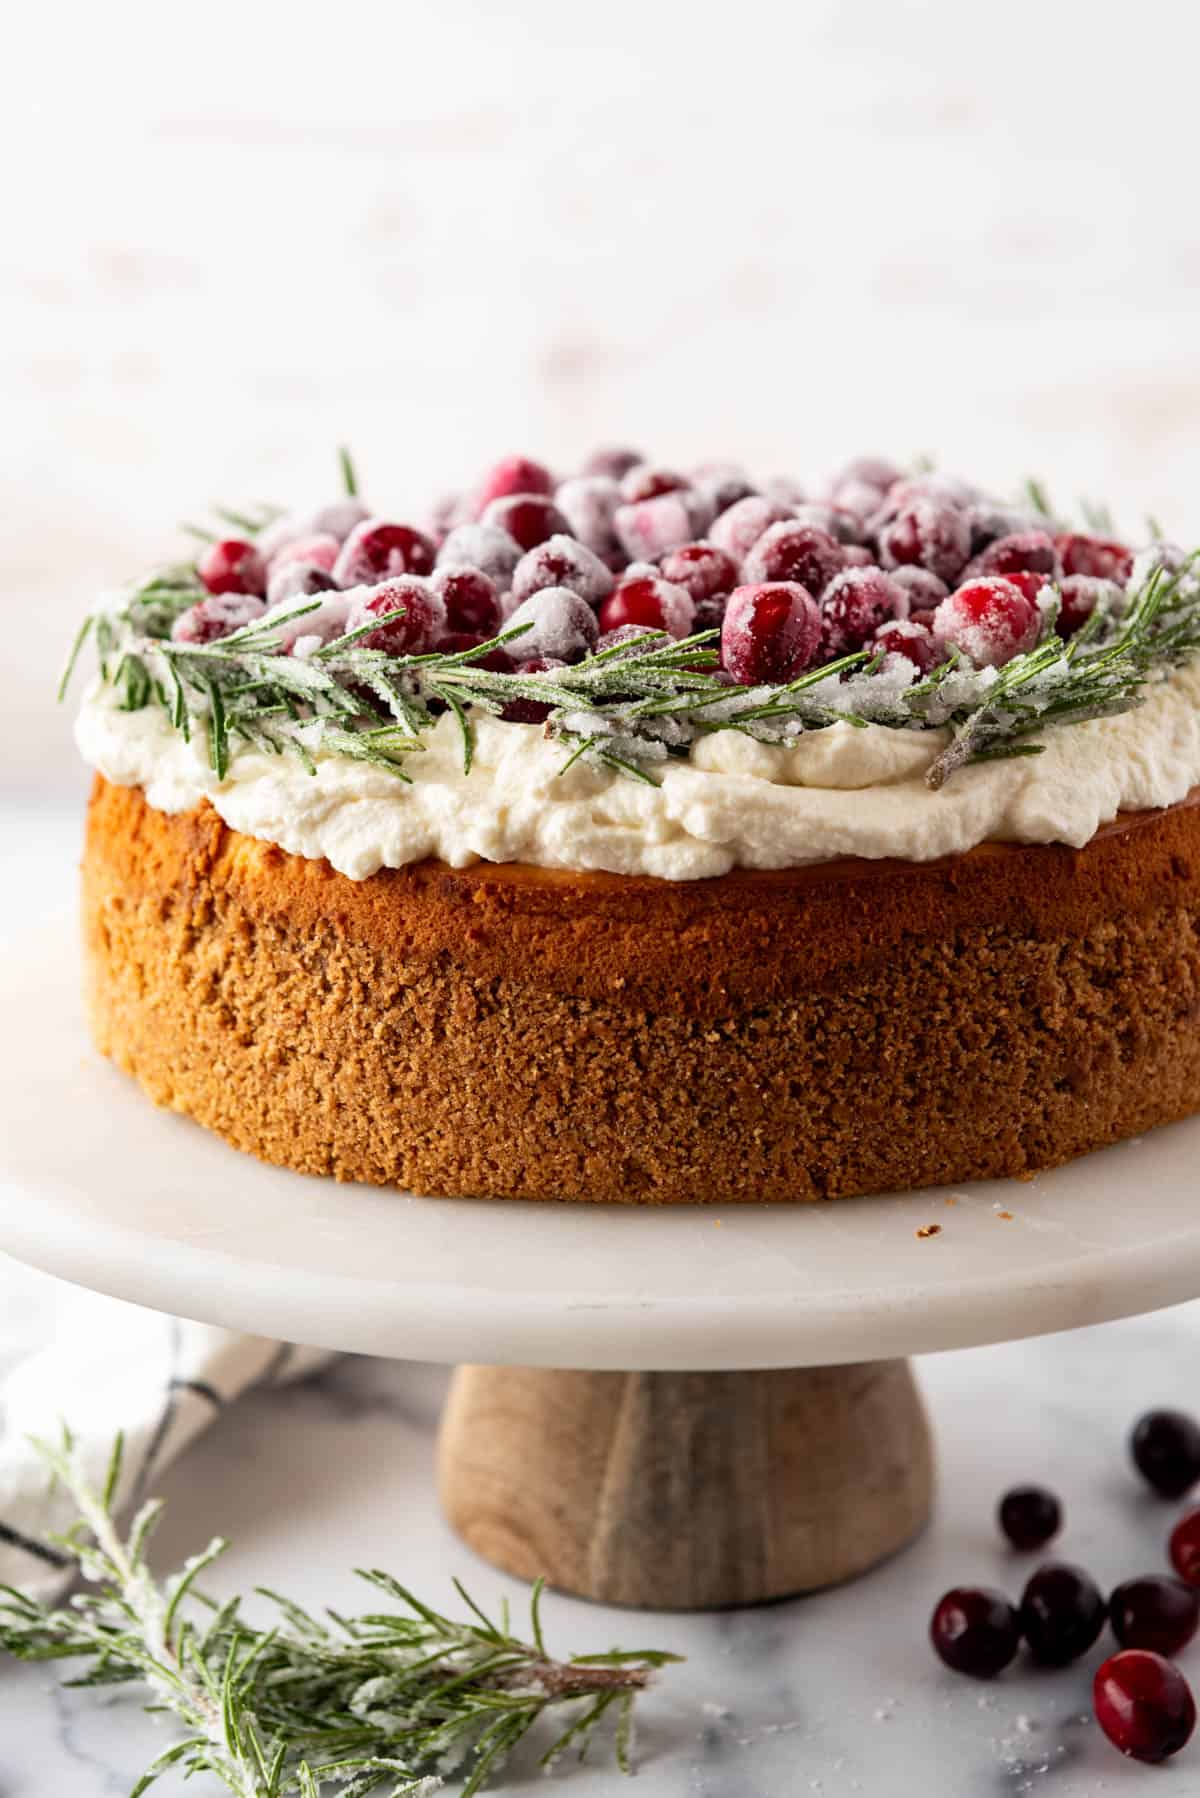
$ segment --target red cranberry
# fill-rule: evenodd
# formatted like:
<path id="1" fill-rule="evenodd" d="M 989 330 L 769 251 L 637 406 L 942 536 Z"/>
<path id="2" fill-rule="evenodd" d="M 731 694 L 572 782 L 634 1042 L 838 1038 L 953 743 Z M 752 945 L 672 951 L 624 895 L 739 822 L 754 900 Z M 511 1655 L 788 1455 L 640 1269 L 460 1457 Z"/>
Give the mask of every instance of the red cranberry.
<path id="1" fill-rule="evenodd" d="M 628 470 L 621 479 L 622 497 L 627 504 L 650 500 L 665 494 L 685 489 L 689 483 L 683 475 L 672 470 L 646 463 L 639 463 Z"/>
<path id="2" fill-rule="evenodd" d="M 344 496 L 316 510 L 308 522 L 309 534 L 331 534 L 343 543 L 355 527 L 369 517 L 368 509 L 358 497 Z"/>
<path id="3" fill-rule="evenodd" d="M 1186 1513 L 1175 1526 L 1169 1541 L 1169 1553 L 1171 1561 L 1181 1579 L 1189 1585 L 1200 1588 L 1200 1508 Z"/>
<path id="4" fill-rule="evenodd" d="M 567 520 L 572 538 L 585 546 L 612 568 L 624 566 L 626 558 L 613 528 L 613 517 L 623 501 L 617 481 L 602 475 L 588 475 L 565 482 L 556 491 L 555 502 Z"/>
<path id="5" fill-rule="evenodd" d="M 1116 582 L 1103 578 L 1084 575 L 1069 575 L 1064 577 L 1059 586 L 1061 604 L 1057 627 L 1060 635 L 1068 638 L 1084 625 L 1098 606 L 1106 610 L 1122 601 L 1122 589 Z"/>
<path id="6" fill-rule="evenodd" d="M 538 494 L 518 494 L 493 500 L 487 507 L 481 522 L 507 532 L 525 552 L 557 534 L 570 534 L 567 522 L 560 510 L 550 499 Z"/>
<path id="7" fill-rule="evenodd" d="M 622 549 L 632 561 L 656 561 L 663 555 L 689 541 L 695 534 L 695 524 L 684 493 L 672 491 L 646 500 L 621 506 L 614 515 L 613 526 Z"/>
<path id="8" fill-rule="evenodd" d="M 1161 1763 L 1184 1747 L 1193 1733 L 1196 1715 L 1192 1693 L 1182 1673 L 1160 1654 L 1129 1648 L 1111 1657 L 1096 1671 L 1093 1684 L 1093 1711 L 1103 1732 L 1123 1755 L 1150 1764 Z"/>
<path id="9" fill-rule="evenodd" d="M 910 604 L 909 616 L 913 617 L 920 610 L 933 610 L 949 592 L 947 584 L 928 570 L 912 565 L 903 565 L 891 570 L 891 578 L 908 593 Z"/>
<path id="10" fill-rule="evenodd" d="M 654 646 L 658 636 L 658 628 L 630 624 L 616 627 L 601 634 L 597 642 L 595 653 L 621 648 L 630 653 L 635 653 L 646 647 Z"/>
<path id="11" fill-rule="evenodd" d="M 769 527 L 786 519 L 788 515 L 786 509 L 768 501 L 759 495 L 753 494 L 737 501 L 716 518 L 709 532 L 710 540 L 729 555 L 740 565 L 762 535 Z"/>
<path id="12" fill-rule="evenodd" d="M 749 581 L 797 582 L 813 595 L 820 596 L 842 567 L 842 551 L 834 538 L 824 531 L 809 525 L 783 521 L 769 527 L 753 546 L 745 560 L 743 572 Z"/>
<path id="13" fill-rule="evenodd" d="M 966 507 L 966 514 L 971 533 L 972 555 L 978 555 L 991 544 L 1004 537 L 1041 528 L 1030 513 L 985 502 Z"/>
<path id="14" fill-rule="evenodd" d="M 1102 1594 L 1085 1571 L 1068 1563 L 1050 1562 L 1038 1569 L 1027 1583 L 1020 1604 L 1020 1624 L 1034 1659 L 1046 1666 L 1064 1666 L 1082 1656 L 1095 1642 L 1103 1629 L 1108 1611 Z"/>
<path id="15" fill-rule="evenodd" d="M 197 573 L 210 594 L 266 594 L 266 570 L 262 557 L 252 543 L 239 539 L 225 539 L 209 545 L 197 560 Z"/>
<path id="16" fill-rule="evenodd" d="M 417 655 L 430 652 L 446 626 L 445 608 L 439 595 L 422 579 L 409 577 L 382 583 L 356 598 L 346 626 L 349 631 L 357 630 L 376 618 L 385 617 L 396 611 L 404 614 L 359 640 L 361 646 L 396 656 Z"/>
<path id="17" fill-rule="evenodd" d="M 721 628 L 727 607 L 729 595 L 719 594 L 696 602 L 692 628 L 693 633 Z"/>
<path id="18" fill-rule="evenodd" d="M 263 614 L 266 608 L 265 602 L 260 596 L 237 592 L 227 592 L 209 596 L 199 601 L 177 617 L 173 624 L 171 634 L 173 640 L 180 643 L 205 644 L 227 636 L 251 623 Z"/>
<path id="19" fill-rule="evenodd" d="M 1120 543 L 1102 540 L 1081 534 L 1065 533 L 1056 538 L 1055 543 L 1063 572 L 1067 575 L 1082 575 L 1114 580 L 1123 585 L 1129 578 L 1134 560 L 1132 552 Z"/>
<path id="20" fill-rule="evenodd" d="M 1012 1489 L 1003 1496 L 998 1508 L 998 1519 L 1001 1530 L 1015 1548 L 1022 1551 L 1031 1551 L 1041 1548 L 1059 1532 L 1062 1524 L 1062 1507 L 1057 1497 L 1047 1489 L 1031 1485 Z"/>
<path id="21" fill-rule="evenodd" d="M 885 624 L 876 632 L 872 648 L 888 654 L 898 654 L 912 662 L 921 678 L 929 673 L 942 659 L 938 646 L 930 630 L 923 624 L 910 620 L 896 620 Z"/>
<path id="22" fill-rule="evenodd" d="M 505 721 L 529 724 L 538 724 L 544 722 L 554 708 L 552 704 L 521 697 L 509 701 L 504 704 L 500 715 Z M 534 656 L 517 664 L 513 672 L 526 677 L 557 671 L 567 665 L 563 660 L 552 656 Z"/>
<path id="23" fill-rule="evenodd" d="M 843 568 L 876 566 L 875 557 L 871 549 L 865 545 L 853 543 L 845 543 L 841 545 Z"/>
<path id="24" fill-rule="evenodd" d="M 1049 583 L 1051 577 L 1039 572 L 1019 570 L 1004 574 L 1003 578 L 1011 582 L 1027 599 L 1036 604 L 1039 594 Z"/>
<path id="25" fill-rule="evenodd" d="M 518 602 L 547 587 L 568 587 L 595 607 L 611 592 L 613 585 L 612 573 L 601 558 L 571 536 L 556 535 L 526 553 L 517 566 L 512 577 L 512 593 Z"/>
<path id="26" fill-rule="evenodd" d="M 1167 1498 L 1181 1498 L 1200 1478 L 1200 1427 L 1190 1415 L 1176 1410 L 1162 1409 L 1146 1413 L 1136 1423 L 1130 1440 L 1130 1452 L 1138 1470 L 1155 1491 Z"/>
<path id="27" fill-rule="evenodd" d="M 342 546 L 333 570 L 334 578 L 340 588 L 374 584 L 383 579 L 407 574 L 424 576 L 434 567 L 435 549 L 431 539 L 413 527 L 369 519 L 355 527 Z"/>
<path id="28" fill-rule="evenodd" d="M 637 452 L 624 448 L 617 447 L 599 449 L 590 455 L 584 465 L 583 472 L 584 477 L 603 476 L 618 482 L 633 469 L 645 465 L 643 457 Z"/>
<path id="29" fill-rule="evenodd" d="M 335 584 L 330 574 L 315 564 L 303 561 L 291 560 L 277 563 L 271 569 L 268 580 L 267 601 L 272 608 L 289 599 L 312 596 L 320 592 L 334 590 Z"/>
<path id="30" fill-rule="evenodd" d="M 327 573 L 331 573 L 338 557 L 341 540 L 329 533 L 318 533 L 295 538 L 281 548 L 271 559 L 270 568 L 271 573 L 290 562 L 297 561 L 311 563 Z"/>
<path id="31" fill-rule="evenodd" d="M 877 567 L 846 569 L 830 581 L 822 596 L 822 660 L 830 660 L 857 651 L 870 641 L 882 625 L 905 614 L 908 608 L 907 596 Z"/>
<path id="32" fill-rule="evenodd" d="M 665 579 L 686 589 L 695 602 L 729 594 L 738 583 L 738 567 L 728 554 L 709 542 L 694 542 L 685 544 L 665 555 L 660 564 L 660 571 Z"/>
<path id="33" fill-rule="evenodd" d="M 942 601 L 935 612 L 934 633 L 941 643 L 959 648 L 976 666 L 1002 666 L 1019 653 L 1030 651 L 1037 642 L 1041 620 L 1037 607 L 1012 583 L 1001 576 L 966 584 Z"/>
<path id="34" fill-rule="evenodd" d="M 1189 1585 L 1170 1577 L 1148 1576 L 1123 1582 L 1114 1589 L 1109 1598 L 1109 1615 L 1114 1633 L 1123 1647 L 1150 1650 L 1161 1655 L 1175 1656 L 1191 1641 L 1200 1625 L 1200 1593 Z"/>
<path id="35" fill-rule="evenodd" d="M 846 483 L 858 483 L 884 494 L 904 478 L 900 469 L 886 458 L 867 455 L 855 458 L 838 470 L 830 485 L 833 492 Z"/>
<path id="36" fill-rule="evenodd" d="M 972 560 L 965 571 L 964 579 L 972 580 L 993 575 L 1007 576 L 1021 570 L 1053 577 L 1059 564 L 1053 539 L 1044 531 L 1027 531 L 999 537 Z"/>
<path id="37" fill-rule="evenodd" d="M 937 1603 L 930 1625 L 930 1635 L 933 1646 L 940 1659 L 954 1671 L 982 1679 L 992 1678 L 1005 1669 L 1014 1659 L 1020 1643 L 1021 1633 L 1015 1609 L 1003 1594 L 986 1588 L 956 1588 L 947 1592 Z"/>
<path id="38" fill-rule="evenodd" d="M 512 574 L 521 556 L 521 548 L 506 531 L 484 524 L 472 523 L 455 527 L 444 540 L 438 553 L 438 565 L 473 566 L 488 575 L 501 593 L 508 589 Z"/>
<path id="39" fill-rule="evenodd" d="M 812 664 L 818 650 L 821 632 L 820 611 L 809 593 L 799 583 L 753 583 L 738 587 L 729 598 L 723 620 L 720 648 L 722 666 L 740 683 L 750 685 L 765 683 L 780 684 L 792 680 Z"/>
<path id="40" fill-rule="evenodd" d="M 554 479 L 550 471 L 541 464 L 520 456 L 511 456 L 496 464 L 484 478 L 477 495 L 475 508 L 477 515 L 481 515 L 493 500 L 511 496 L 532 494 L 551 495 L 554 491 Z"/>
<path id="41" fill-rule="evenodd" d="M 948 582 L 957 578 L 967 561 L 970 547 L 970 530 L 963 512 L 942 500 L 918 496 L 904 505 L 880 533 L 879 542 L 883 565 L 889 569 L 902 565 L 915 565 L 926 569 Z"/>
<path id="42" fill-rule="evenodd" d="M 658 576 L 647 575 L 623 580 L 601 607 L 599 617 L 601 629 L 607 633 L 625 626 L 638 626 L 667 632 L 678 640 L 692 633 L 695 613 L 695 603 L 686 589 Z"/>
<path id="43" fill-rule="evenodd" d="M 501 605 L 494 581 L 480 569 L 468 566 L 447 564 L 438 566 L 431 578 L 431 585 L 442 600 L 446 613 L 447 629 L 452 632 L 474 634 L 486 639 L 495 634 L 501 623 Z"/>
<path id="44" fill-rule="evenodd" d="M 517 607 L 506 621 L 505 630 L 511 630 L 523 626 L 531 627 L 520 637 L 512 640 L 508 652 L 529 659 L 547 657 L 565 664 L 586 656 L 594 648 L 599 632 L 596 616 L 589 605 L 574 592 L 564 586 L 539 590 Z"/>
<path id="45" fill-rule="evenodd" d="M 753 496 L 756 490 L 739 468 L 712 466 L 696 471 L 693 477 L 694 489 L 704 496 L 709 505 L 714 519 L 743 499 Z"/>

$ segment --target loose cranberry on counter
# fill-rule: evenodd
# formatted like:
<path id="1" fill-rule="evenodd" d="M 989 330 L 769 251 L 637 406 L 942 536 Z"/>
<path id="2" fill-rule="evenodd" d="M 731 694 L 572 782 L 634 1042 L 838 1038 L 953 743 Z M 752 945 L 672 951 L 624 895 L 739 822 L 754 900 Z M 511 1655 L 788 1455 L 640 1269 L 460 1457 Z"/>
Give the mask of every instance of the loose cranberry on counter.
<path id="1" fill-rule="evenodd" d="M 640 463 L 626 471 L 621 479 L 622 497 L 627 504 L 650 500 L 663 495 L 685 489 L 689 484 L 685 476 L 667 468 L 646 463 Z"/>
<path id="2" fill-rule="evenodd" d="M 830 660 L 862 649 L 885 623 L 906 616 L 908 609 L 908 597 L 880 568 L 857 568 L 845 569 L 830 581 L 823 594 L 821 605 L 822 621 L 821 660 Z"/>
<path id="3" fill-rule="evenodd" d="M 1136 1423 L 1130 1442 L 1131 1455 L 1138 1470 L 1154 1490 L 1166 1498 L 1181 1498 L 1200 1478 L 1200 1427 L 1190 1415 L 1176 1410 L 1162 1409 L 1146 1413 Z"/>
<path id="4" fill-rule="evenodd" d="M 908 502 L 880 532 L 879 541 L 882 564 L 889 569 L 903 565 L 914 565 L 924 568 L 949 583 L 959 576 L 967 561 L 970 548 L 970 530 L 964 513 L 955 506 L 931 497 L 917 497 Z"/>
<path id="5" fill-rule="evenodd" d="M 258 595 L 236 592 L 209 595 L 175 618 L 171 631 L 172 641 L 201 645 L 223 638 L 253 622 L 266 611 L 266 601 Z"/>
<path id="6" fill-rule="evenodd" d="M 500 628 L 502 609 L 495 582 L 479 568 L 470 565 L 439 564 L 430 578 L 431 587 L 440 597 L 445 608 L 447 629 L 451 632 L 473 634 L 485 639 L 494 635 Z"/>
<path id="7" fill-rule="evenodd" d="M 1161 1655 L 1144 1650 L 1126 1649 L 1109 1658 L 1096 1672 L 1093 1684 L 1093 1702 L 1096 1719 L 1108 1739 L 1126 1756 L 1150 1764 L 1160 1763 L 1179 1751 L 1191 1739 L 1196 1715 L 1192 1693 L 1182 1673 Z"/>
<path id="8" fill-rule="evenodd" d="M 995 575 L 1010 575 L 1018 571 L 1042 574 L 1051 578 L 1058 572 L 1058 559 L 1053 539 L 1044 531 L 1026 531 L 1001 537 L 992 542 L 967 565 L 963 578 L 969 581 Z"/>
<path id="9" fill-rule="evenodd" d="M 521 548 L 506 531 L 489 525 L 472 523 L 453 528 L 443 542 L 437 554 L 437 565 L 471 566 L 487 574 L 501 593 L 508 589 L 512 574 L 521 556 Z"/>
<path id="10" fill-rule="evenodd" d="M 1166 1576 L 1147 1576 L 1126 1581 L 1114 1588 L 1109 1600 L 1109 1614 L 1114 1634 L 1123 1647 L 1149 1650 L 1165 1656 L 1175 1656 L 1194 1638 L 1200 1622 L 1200 1594 L 1192 1586 Z"/>
<path id="11" fill-rule="evenodd" d="M 1012 582 L 1000 576 L 967 584 L 952 593 L 938 605 L 934 618 L 934 633 L 941 643 L 961 650 L 978 667 L 1001 667 L 1019 653 L 1029 652 L 1037 642 L 1042 620 L 1038 609 Z"/>
<path id="12" fill-rule="evenodd" d="M 794 679 L 812 664 L 820 645 L 821 617 L 818 606 L 806 589 L 797 583 L 743 584 L 729 597 L 723 621 L 720 648 L 722 666 L 741 684 L 779 684 Z"/>
<path id="13" fill-rule="evenodd" d="M 820 597 L 843 565 L 842 548 L 830 534 L 818 528 L 788 520 L 770 526 L 756 542 L 745 559 L 743 573 L 747 581 L 796 582 L 815 597 Z"/>
<path id="14" fill-rule="evenodd" d="M 543 723 L 553 709 L 553 705 L 526 698 L 517 698 L 505 703 L 500 715 L 505 721 L 529 724 Z M 567 666 L 561 659 L 551 656 L 534 656 L 518 663 L 512 671 L 525 677 L 548 673 L 552 673 Z"/>
<path id="15" fill-rule="evenodd" d="M 505 630 L 511 630 L 525 625 L 531 628 L 507 645 L 509 654 L 527 659 L 546 658 L 565 664 L 581 659 L 594 648 L 599 632 L 596 614 L 578 594 L 565 587 L 541 589 L 520 604 L 506 621 Z"/>
<path id="16" fill-rule="evenodd" d="M 637 561 L 655 561 L 695 537 L 696 525 L 684 492 L 670 491 L 639 502 L 622 505 L 614 515 L 613 526 L 620 545 L 629 559 Z"/>
<path id="17" fill-rule="evenodd" d="M 1190 1586 L 1200 1588 L 1200 1509 L 1187 1512 L 1175 1526 L 1169 1540 L 1169 1553 L 1172 1564 L 1181 1579 Z"/>
<path id="18" fill-rule="evenodd" d="M 483 513 L 482 523 L 506 531 L 525 552 L 557 534 L 570 535 L 567 521 L 558 507 L 547 497 L 537 494 L 518 494 L 493 500 Z"/>
<path id="19" fill-rule="evenodd" d="M 243 539 L 226 539 L 210 544 L 201 554 L 196 565 L 199 577 L 210 594 L 266 594 L 266 569 L 263 559 L 255 545 Z"/>
<path id="20" fill-rule="evenodd" d="M 347 625 L 348 632 L 360 629 L 373 619 L 386 617 L 395 611 L 404 613 L 360 639 L 361 646 L 398 656 L 429 653 L 446 628 L 446 613 L 442 599 L 428 582 L 416 577 L 409 577 L 383 583 L 358 596 L 352 605 Z"/>
<path id="21" fill-rule="evenodd" d="M 436 552 L 432 540 L 414 527 L 369 518 L 355 527 L 343 545 L 333 569 L 334 579 L 341 589 L 376 583 L 383 579 L 407 574 L 424 576 L 433 570 Z"/>
<path id="22" fill-rule="evenodd" d="M 753 493 L 737 501 L 717 516 L 709 531 L 709 539 L 740 565 L 767 529 L 787 518 L 787 510 Z"/>
<path id="23" fill-rule="evenodd" d="M 1034 1485 L 1012 1488 L 1001 1500 L 998 1509 L 998 1519 L 1001 1530 L 1015 1548 L 1023 1552 L 1041 1548 L 1058 1533 L 1062 1525 L 1062 1507 L 1057 1497 L 1047 1489 Z"/>
<path id="24" fill-rule="evenodd" d="M 595 607 L 612 591 L 614 580 L 611 571 L 600 557 L 570 535 L 555 535 L 525 554 L 513 572 L 512 593 L 518 604 L 539 590 L 550 587 L 568 587 Z"/>
<path id="25" fill-rule="evenodd" d="M 930 1625 L 930 1639 L 940 1659 L 953 1670 L 980 1679 L 993 1678 L 1012 1662 L 1020 1645 L 1021 1632 L 1016 1610 L 1004 1595 L 991 1589 L 962 1587 L 950 1590 L 937 1602 Z"/>
<path id="26" fill-rule="evenodd" d="M 1098 1640 L 1107 1616 L 1107 1606 L 1099 1589 L 1084 1570 L 1064 1562 L 1048 1562 L 1032 1575 L 1024 1590 L 1019 1608 L 1020 1624 L 1034 1658 L 1044 1666 L 1058 1667 L 1067 1665 L 1086 1652 Z"/>
<path id="27" fill-rule="evenodd" d="M 920 677 L 927 675 L 943 658 L 931 631 L 924 624 L 911 620 L 896 620 L 883 624 L 875 635 L 872 648 L 888 654 L 898 654 L 912 662 Z"/>
<path id="28" fill-rule="evenodd" d="M 1114 580 L 1123 585 L 1129 579 L 1134 560 L 1132 551 L 1120 543 L 1098 539 L 1082 534 L 1066 533 L 1055 538 L 1056 547 L 1064 575 L 1082 575 Z"/>
<path id="29" fill-rule="evenodd" d="M 695 602 L 727 595 L 738 585 L 738 568 L 731 556 L 710 542 L 700 541 L 685 544 L 667 553 L 661 560 L 660 571 L 665 579 L 686 589 Z"/>
<path id="30" fill-rule="evenodd" d="M 600 608 L 599 619 L 601 630 L 607 633 L 629 625 L 664 631 L 678 639 L 688 636 L 694 628 L 695 603 L 686 588 L 657 575 L 646 575 L 623 580 Z"/>
<path id="31" fill-rule="evenodd" d="M 553 475 L 544 465 L 522 456 L 510 456 L 495 465 L 484 478 L 477 493 L 475 509 L 477 515 L 481 515 L 492 501 L 516 495 L 538 494 L 547 496 L 553 494 L 555 484 Z"/>
<path id="32" fill-rule="evenodd" d="M 618 482 L 632 469 L 645 465 L 645 459 L 637 452 L 626 448 L 615 447 L 598 449 L 590 455 L 584 465 L 582 473 L 584 477 L 603 476 Z"/>

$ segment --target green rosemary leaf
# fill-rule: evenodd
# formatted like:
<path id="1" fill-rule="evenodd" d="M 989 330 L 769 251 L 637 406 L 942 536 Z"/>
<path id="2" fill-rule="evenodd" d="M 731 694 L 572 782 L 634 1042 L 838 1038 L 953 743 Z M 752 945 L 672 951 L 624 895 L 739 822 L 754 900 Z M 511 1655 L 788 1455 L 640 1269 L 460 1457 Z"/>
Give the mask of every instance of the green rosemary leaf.
<path id="1" fill-rule="evenodd" d="M 339 446 L 338 457 L 343 479 L 344 489 L 348 497 L 358 497 L 359 488 L 356 470 L 350 451 L 346 446 Z"/>
<path id="2" fill-rule="evenodd" d="M 91 633 L 95 620 L 93 614 L 87 614 L 77 632 L 61 675 L 57 693 L 57 701 L 61 704 L 64 700 L 70 685 L 79 656 L 88 637 Z"/>

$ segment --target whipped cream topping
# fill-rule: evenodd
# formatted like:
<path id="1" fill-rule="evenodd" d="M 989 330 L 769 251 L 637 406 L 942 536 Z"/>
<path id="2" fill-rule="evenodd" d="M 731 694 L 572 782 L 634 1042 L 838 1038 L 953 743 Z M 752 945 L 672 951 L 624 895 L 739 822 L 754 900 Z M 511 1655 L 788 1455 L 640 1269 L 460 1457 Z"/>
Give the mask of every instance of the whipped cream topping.
<path id="1" fill-rule="evenodd" d="M 315 748 L 315 775 L 297 760 L 239 750 L 222 781 L 210 769 L 202 727 L 186 743 L 156 706 L 130 713 L 116 710 L 111 691 L 97 681 L 84 700 L 75 731 L 83 758 L 115 784 L 141 786 L 150 805 L 172 814 L 208 799 L 229 826 L 306 858 L 324 858 L 352 880 L 429 857 L 460 868 L 482 860 L 687 880 L 721 875 L 734 868 L 779 869 L 852 856 L 922 861 L 967 850 L 985 840 L 1082 845 L 1118 813 L 1175 804 L 1200 782 L 1200 663 L 1199 659 L 1149 688 L 1143 706 L 1116 717 L 1044 731 L 1040 755 L 967 766 L 936 792 L 923 779 L 949 734 L 838 723 L 779 747 L 727 730 L 697 741 L 688 758 L 659 765 L 655 787 L 580 761 L 561 773 L 567 752 L 537 727 L 477 718 L 475 765 L 464 775 L 460 732 L 451 716 L 442 719 L 406 761 L 411 785 L 376 767 Z"/>

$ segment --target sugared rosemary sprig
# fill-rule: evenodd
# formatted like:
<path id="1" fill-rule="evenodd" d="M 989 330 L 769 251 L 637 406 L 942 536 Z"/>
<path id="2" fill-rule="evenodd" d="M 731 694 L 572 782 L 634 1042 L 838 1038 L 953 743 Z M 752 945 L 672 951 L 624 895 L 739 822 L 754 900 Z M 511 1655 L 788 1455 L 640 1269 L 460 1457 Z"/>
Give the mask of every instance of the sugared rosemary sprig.
<path id="1" fill-rule="evenodd" d="M 50 1608 L 12 1588 L 0 1587 L 0 1649 L 24 1661 L 81 1659 L 91 1664 L 72 1686 L 138 1684 L 147 1690 L 150 1709 L 173 1713 L 183 1733 L 157 1757 L 130 1796 L 137 1798 L 167 1769 L 215 1774 L 236 1798 L 314 1798 L 326 1793 L 355 1798 L 386 1789 L 391 1798 L 426 1798 L 453 1777 L 468 1798 L 496 1776 L 519 1741 L 553 1712 L 561 1715 L 540 1760 L 547 1768 L 570 1749 L 582 1755 L 604 1718 L 613 1721 L 617 1764 L 631 1771 L 633 1706 L 654 1670 L 679 1657 L 652 1651 L 554 1659 L 546 1648 L 540 1616 L 541 1583 L 532 1590 L 529 1641 L 513 1636 L 505 1613 L 495 1622 L 458 1586 L 469 1615 L 460 1621 L 434 1611 L 385 1572 L 361 1574 L 390 1606 L 352 1619 L 330 1612 L 321 1619 L 266 1588 L 258 1592 L 278 1612 L 274 1627 L 262 1629 L 245 1620 L 238 1597 L 219 1604 L 200 1593 L 196 1582 L 228 1546 L 219 1538 L 163 1583 L 148 1566 L 147 1547 L 163 1509 L 160 1500 L 146 1504 L 123 1535 L 112 1512 L 121 1469 L 121 1441 L 115 1445 L 104 1491 L 94 1490 L 82 1476 L 69 1435 L 59 1444 L 36 1444 L 51 1472 L 71 1492 L 80 1520 L 60 1541 L 94 1589 L 78 1593 L 62 1608 Z"/>

